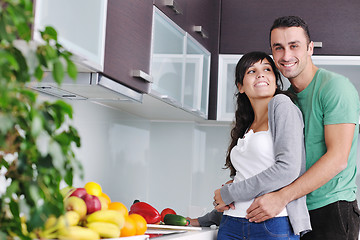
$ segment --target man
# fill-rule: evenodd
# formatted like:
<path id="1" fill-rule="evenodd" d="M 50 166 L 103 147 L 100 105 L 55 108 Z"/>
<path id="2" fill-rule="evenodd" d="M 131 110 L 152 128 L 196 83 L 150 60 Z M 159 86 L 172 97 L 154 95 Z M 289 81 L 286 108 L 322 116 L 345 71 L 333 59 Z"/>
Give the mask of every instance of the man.
<path id="1" fill-rule="evenodd" d="M 279 70 L 291 83 L 290 91 L 292 91 L 297 95 L 298 105 L 303 114 L 305 127 L 306 163 L 307 171 L 293 183 L 276 192 L 266 194 L 256 199 L 247 211 L 249 221 L 262 222 L 277 215 L 289 202 L 307 194 L 307 204 L 313 230 L 305 235 L 300 239 L 325 240 L 358 239 L 359 231 L 359 211 L 356 200 L 356 152 L 359 127 L 359 98 L 356 90 L 346 77 L 316 67 L 313 63 L 311 57 L 313 53 L 314 44 L 310 39 L 309 31 L 305 22 L 299 17 L 290 16 L 276 19 L 270 31 L 270 44 L 274 60 Z"/>

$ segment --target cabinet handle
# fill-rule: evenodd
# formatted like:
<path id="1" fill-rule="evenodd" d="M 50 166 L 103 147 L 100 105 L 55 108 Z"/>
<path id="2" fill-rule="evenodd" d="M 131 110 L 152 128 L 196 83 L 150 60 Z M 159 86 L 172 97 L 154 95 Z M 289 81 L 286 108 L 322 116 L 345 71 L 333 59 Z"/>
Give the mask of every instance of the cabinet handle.
<path id="1" fill-rule="evenodd" d="M 143 79 L 147 81 L 148 82 L 152 83 L 153 81 L 153 80 L 152 76 L 140 70 L 132 70 L 132 74 L 130 74 L 134 77 L 142 78 Z"/>
<path id="2" fill-rule="evenodd" d="M 182 15 L 183 13 L 182 9 L 181 8 L 177 3 L 175 0 L 164 0 L 164 5 L 166 5 L 168 7 L 172 8 L 175 13 L 175 14 Z"/>
<path id="3" fill-rule="evenodd" d="M 322 42 L 314 42 L 314 48 L 322 48 Z"/>
<path id="4" fill-rule="evenodd" d="M 209 35 L 207 31 L 201 26 L 194 26 L 193 29 L 194 31 L 200 34 L 202 38 L 209 38 Z"/>

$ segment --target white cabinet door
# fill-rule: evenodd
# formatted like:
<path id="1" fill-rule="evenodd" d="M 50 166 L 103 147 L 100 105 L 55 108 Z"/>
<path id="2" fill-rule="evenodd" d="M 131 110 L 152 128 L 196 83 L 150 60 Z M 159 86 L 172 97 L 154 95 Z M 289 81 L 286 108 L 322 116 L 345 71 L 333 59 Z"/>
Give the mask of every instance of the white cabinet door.
<path id="1" fill-rule="evenodd" d="M 242 55 L 219 55 L 219 64 L 218 87 L 217 112 L 217 121 L 233 121 L 236 107 L 236 97 L 235 95 L 238 91 L 235 84 L 235 71 L 236 65 Z"/>
<path id="2" fill-rule="evenodd" d="M 185 32 L 166 18 L 166 16 L 156 9 L 154 10 L 153 27 L 152 52 L 151 67 L 151 74 L 153 77 L 153 83 L 151 87 L 151 93 L 164 100 L 176 104 L 181 105 L 182 99 L 182 81 L 185 70 L 184 60 L 185 56 L 184 52 L 185 50 Z"/>
<path id="3" fill-rule="evenodd" d="M 210 53 L 204 48 L 194 39 L 187 33 L 187 42 L 185 64 L 186 62 L 185 69 L 184 87 L 183 98 L 183 107 L 206 118 L 208 113 L 209 83 L 210 57 Z"/>
<path id="4" fill-rule="evenodd" d="M 186 32 L 179 27 L 163 13 L 156 8 L 154 8 L 152 47 L 150 73 L 153 77 L 150 94 L 151 95 L 161 99 L 166 102 L 207 119 L 208 105 L 209 79 L 210 67 L 210 53 Z"/>
<path id="5" fill-rule="evenodd" d="M 58 34 L 58 40 L 68 50 L 75 54 L 75 61 L 94 71 L 103 71 L 106 24 L 107 0 L 75 0 L 36 0 L 35 10 L 34 31 L 34 40 L 39 41 L 40 37 L 39 30 L 44 30 L 45 25 L 54 27 Z"/>
<path id="6" fill-rule="evenodd" d="M 234 120 L 236 105 L 236 97 L 235 95 L 238 91 L 235 85 L 235 72 L 236 64 L 243 55 L 221 54 L 219 56 L 219 65 L 218 88 L 217 115 L 217 121 L 232 121 Z M 312 60 L 316 66 L 336 72 L 348 77 L 360 93 L 360 82 L 357 80 L 360 73 L 360 56 L 312 56 Z M 282 77 L 283 83 L 284 84 L 283 89 L 287 90 L 290 85 L 289 81 L 286 78 Z"/>

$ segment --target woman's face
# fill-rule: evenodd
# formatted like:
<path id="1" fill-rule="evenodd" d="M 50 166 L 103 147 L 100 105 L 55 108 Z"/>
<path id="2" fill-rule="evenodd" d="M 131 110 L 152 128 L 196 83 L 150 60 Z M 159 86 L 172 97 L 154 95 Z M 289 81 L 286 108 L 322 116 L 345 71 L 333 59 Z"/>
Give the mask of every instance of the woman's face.
<path id="1" fill-rule="evenodd" d="M 272 68 L 268 60 L 264 59 L 257 62 L 248 68 L 245 72 L 243 80 L 243 85 L 238 84 L 238 88 L 240 93 L 245 93 L 250 100 L 257 99 L 273 97 L 275 93 L 276 87 L 277 89 L 276 82 L 276 78 Z"/>

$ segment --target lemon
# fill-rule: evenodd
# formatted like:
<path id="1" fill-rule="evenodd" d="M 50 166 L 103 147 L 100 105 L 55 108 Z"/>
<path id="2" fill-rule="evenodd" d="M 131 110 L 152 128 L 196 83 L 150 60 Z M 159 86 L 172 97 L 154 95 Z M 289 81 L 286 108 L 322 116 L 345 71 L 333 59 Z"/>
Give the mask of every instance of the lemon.
<path id="1" fill-rule="evenodd" d="M 98 197 L 102 195 L 102 189 L 100 185 L 98 183 L 94 182 L 87 182 L 84 187 L 87 193 Z"/>

